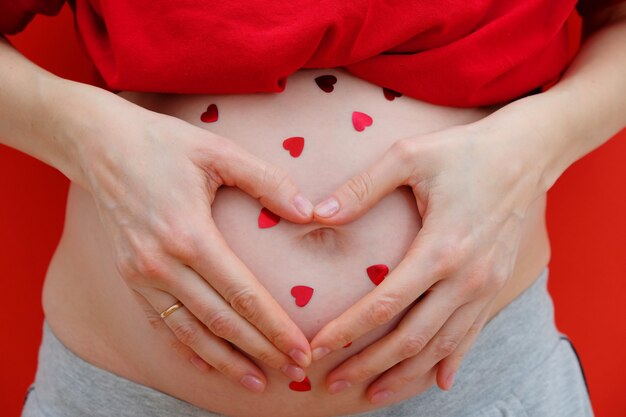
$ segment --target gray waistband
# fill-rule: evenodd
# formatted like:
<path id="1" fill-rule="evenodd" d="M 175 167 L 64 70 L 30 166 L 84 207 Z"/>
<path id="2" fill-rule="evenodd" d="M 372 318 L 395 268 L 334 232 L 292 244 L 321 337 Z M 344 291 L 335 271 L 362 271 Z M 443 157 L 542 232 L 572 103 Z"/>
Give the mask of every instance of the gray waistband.
<path id="1" fill-rule="evenodd" d="M 380 411 L 360 414 L 358 416 L 402 416 L 415 415 L 414 410 L 437 410 L 432 413 L 424 412 L 428 416 L 442 416 L 457 415 L 460 409 L 470 412 L 471 408 L 480 409 L 488 398 L 493 398 L 493 391 L 508 389 L 521 383 L 525 375 L 548 357 L 558 342 L 560 336 L 554 325 L 553 304 L 547 290 L 548 269 L 545 268 L 536 282 L 490 321 L 483 330 L 462 365 L 455 380 L 455 385 L 450 392 L 444 392 L 434 387 L 417 397 Z M 218 415 L 206 411 L 168 395 L 118 376 L 90 364 L 67 349 L 55 336 L 48 325 L 44 322 L 42 343 L 39 354 L 39 363 L 35 384 L 34 407 L 40 406 L 43 415 L 50 417 L 65 416 L 109 416 L 124 417 L 148 416 L 171 417 L 213 417 Z"/>

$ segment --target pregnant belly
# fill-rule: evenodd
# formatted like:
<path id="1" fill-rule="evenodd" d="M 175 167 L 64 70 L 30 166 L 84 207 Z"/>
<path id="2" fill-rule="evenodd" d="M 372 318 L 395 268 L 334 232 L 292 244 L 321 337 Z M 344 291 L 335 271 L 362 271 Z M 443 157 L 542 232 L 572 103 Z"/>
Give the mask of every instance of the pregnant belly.
<path id="1" fill-rule="evenodd" d="M 383 327 L 313 365 L 308 372 L 310 391 L 293 391 L 283 375 L 259 364 L 269 378 L 266 393 L 252 394 L 215 372 L 204 375 L 179 357 L 172 347 L 174 337 L 151 327 L 116 270 L 90 195 L 74 184 L 70 190 L 64 234 L 49 269 L 44 290 L 44 310 L 53 330 L 70 349 L 95 365 L 213 411 L 232 416 L 320 416 L 355 413 L 371 408 L 363 395 L 365 385 L 331 397 L 323 388 L 324 375 L 339 363 L 391 330 L 393 323 Z M 123 93 L 122 97 L 155 111 L 179 117 L 236 142 L 249 151 L 287 171 L 315 204 L 345 181 L 372 163 L 395 141 L 482 118 L 489 113 L 489 109 L 457 109 L 434 106 L 407 97 L 385 94 L 382 88 L 360 80 L 339 69 L 325 70 L 300 70 L 288 78 L 284 93 L 268 94 L 193 96 Z M 411 192 L 404 188 L 397 189 L 359 220 L 343 226 L 325 227 L 315 223 L 299 225 L 271 217 L 256 200 L 236 189 L 221 187 L 213 204 L 213 216 L 226 241 L 310 339 L 323 326 L 375 287 L 387 269 L 395 268 L 422 225 Z M 428 382 L 414 388 L 415 395 L 428 386 Z"/>

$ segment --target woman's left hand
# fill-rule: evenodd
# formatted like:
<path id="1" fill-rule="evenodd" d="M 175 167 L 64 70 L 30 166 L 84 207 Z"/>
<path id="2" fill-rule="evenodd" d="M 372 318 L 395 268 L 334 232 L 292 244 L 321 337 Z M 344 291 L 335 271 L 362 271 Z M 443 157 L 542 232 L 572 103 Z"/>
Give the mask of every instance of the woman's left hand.
<path id="1" fill-rule="evenodd" d="M 504 130 L 480 121 L 398 141 L 374 164 L 336 190 L 330 198 L 316 207 L 316 220 L 327 225 L 343 224 L 357 219 L 387 194 L 402 185 L 411 186 L 423 225 L 402 261 L 381 284 L 339 317 L 325 326 L 311 341 L 314 359 L 318 359 L 388 322 L 408 307 L 408 311 L 393 331 L 343 363 L 329 374 L 326 381 L 329 391 L 334 393 L 381 374 L 368 388 L 367 395 L 373 403 L 393 402 L 392 396 L 437 366 L 437 383 L 443 390 L 451 387 L 457 369 L 485 323 L 495 298 L 512 274 L 526 212 L 531 202 L 547 190 L 542 182 L 542 170 L 547 160 L 531 144 L 539 139 L 532 126 L 524 128 L 523 117 L 519 117 Z"/>

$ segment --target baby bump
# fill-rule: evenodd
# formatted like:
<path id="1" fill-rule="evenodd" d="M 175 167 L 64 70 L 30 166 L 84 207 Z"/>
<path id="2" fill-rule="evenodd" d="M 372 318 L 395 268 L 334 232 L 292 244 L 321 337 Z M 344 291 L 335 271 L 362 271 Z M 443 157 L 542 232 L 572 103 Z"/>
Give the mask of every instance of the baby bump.
<path id="1" fill-rule="evenodd" d="M 319 202 L 340 185 L 375 161 L 397 140 L 480 119 L 490 112 L 486 109 L 456 109 L 430 105 L 358 79 L 339 69 L 299 71 L 288 77 L 284 92 L 240 95 L 184 95 L 122 93 L 123 97 L 151 110 L 177 117 L 229 139 L 255 155 L 286 170 L 313 204 Z M 101 366 L 202 407 L 231 415 L 300 415 L 303 408 L 311 415 L 349 414 L 370 407 L 357 388 L 342 396 L 329 396 L 323 387 L 323 376 L 336 365 L 390 330 L 394 322 L 369 334 L 313 366 L 308 373 L 312 386 L 309 392 L 293 392 L 284 376 L 262 366 L 270 382 L 263 397 L 250 394 L 216 373 L 206 377 L 178 358 L 173 350 L 156 337 L 116 272 L 102 231 L 99 227 L 95 208 L 88 194 L 73 185 L 70 194 L 64 235 L 48 275 L 43 303 L 49 321 L 59 337 L 82 356 Z M 309 338 L 379 284 L 400 261 L 421 227 L 421 220 L 411 191 L 405 187 L 398 188 L 358 220 L 345 225 L 328 227 L 315 223 L 298 225 L 279 218 L 262 207 L 259 202 L 236 188 L 221 187 L 212 206 L 213 218 L 230 246 Z M 98 354 L 106 348 L 89 337 L 98 332 L 112 353 Z M 54 301 L 70 297 L 76 302 L 69 304 Z M 112 345 L 109 340 L 124 340 Z"/>
<path id="2" fill-rule="evenodd" d="M 414 100 L 356 78 L 341 70 L 328 70 L 302 70 L 289 77 L 283 93 L 221 96 L 188 96 L 152 95 L 141 104 L 155 111 L 170 114 L 234 141 L 250 152 L 286 170 L 301 188 L 302 192 L 316 204 L 341 184 L 376 160 L 398 139 L 415 136 L 482 117 L 487 111 L 438 107 Z M 359 299 L 383 279 L 387 272 L 399 263 L 421 225 L 414 198 L 406 186 L 393 192 L 356 222 L 336 227 L 325 227 L 316 223 L 300 225 L 277 218 L 248 195 L 235 188 L 220 188 L 211 211 L 216 223 L 231 247 L 309 337 Z"/>

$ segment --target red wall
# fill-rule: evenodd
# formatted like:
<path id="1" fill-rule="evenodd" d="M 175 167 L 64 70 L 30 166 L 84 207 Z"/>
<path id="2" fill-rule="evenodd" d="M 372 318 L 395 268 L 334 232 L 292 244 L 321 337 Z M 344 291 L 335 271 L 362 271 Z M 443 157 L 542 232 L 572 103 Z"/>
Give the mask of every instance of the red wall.
<path id="1" fill-rule="evenodd" d="M 622 300 L 626 292 L 626 131 L 624 131 L 605 145 L 572 166 L 559 180 L 549 194 L 548 222 L 553 246 L 550 289 L 557 305 L 557 322 L 560 329 L 571 337 L 578 350 L 588 377 L 594 408 L 598 417 L 626 416 L 626 306 Z M 34 377 L 41 324 L 43 316 L 40 303 L 41 286 L 48 262 L 60 235 L 68 182 L 59 172 L 23 154 L 0 146 L 0 266 L 2 285 L 0 304 L 0 415 L 9 417 L 18 416 L 26 389 Z M 70 10 L 66 7 L 57 18 L 38 17 L 24 33 L 11 39 L 18 49 L 36 63 L 63 77 L 90 83 L 94 78 L 92 68 L 80 49 L 75 37 Z"/>

